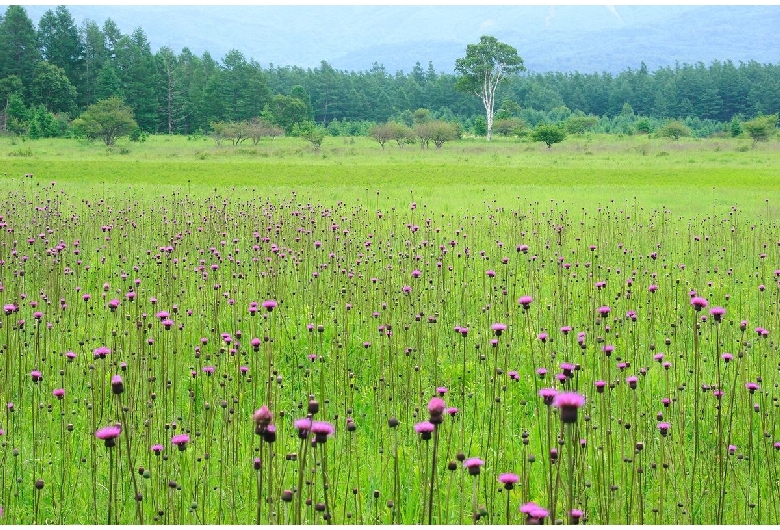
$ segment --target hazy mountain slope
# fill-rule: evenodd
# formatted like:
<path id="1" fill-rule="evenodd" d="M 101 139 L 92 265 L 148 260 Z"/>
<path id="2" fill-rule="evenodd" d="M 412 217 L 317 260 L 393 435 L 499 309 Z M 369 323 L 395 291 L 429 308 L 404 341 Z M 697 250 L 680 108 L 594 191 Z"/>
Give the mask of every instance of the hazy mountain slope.
<path id="1" fill-rule="evenodd" d="M 73 5 L 67 6 L 79 25 L 86 17 L 101 23 L 110 16 L 125 34 L 140 26 L 144 29 L 154 50 L 166 45 L 178 52 L 186 46 L 198 55 L 207 50 L 218 60 L 233 47 L 264 65 L 272 64 L 315 67 L 324 59 L 339 70 L 367 70 L 375 62 L 382 64 L 392 73 L 400 69 L 408 72 L 417 60 L 425 67 L 431 60 L 437 70 L 451 72 L 456 58 L 462 56 L 468 43 L 476 42 L 485 33 L 516 46 L 530 71 L 618 72 L 645 62 L 651 70 L 680 61 L 690 63 L 729 59 L 777 63 L 780 59 L 780 6 L 555 6 L 145 6 L 103 6 Z M 48 6 L 25 6 L 35 24 Z"/>

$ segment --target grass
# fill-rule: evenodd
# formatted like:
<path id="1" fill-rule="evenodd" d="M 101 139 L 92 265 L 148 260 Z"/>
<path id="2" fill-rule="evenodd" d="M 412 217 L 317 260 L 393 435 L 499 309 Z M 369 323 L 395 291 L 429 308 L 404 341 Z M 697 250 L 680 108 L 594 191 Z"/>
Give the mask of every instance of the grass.
<path id="1" fill-rule="evenodd" d="M 3 306 L 0 357 L 0 500 L 4 523 L 123 523 L 216 524 L 289 523 L 321 524 L 519 523 L 527 519 L 517 508 L 532 501 L 563 522 L 573 507 L 598 524 L 779 524 L 780 512 L 775 501 L 780 437 L 777 394 L 778 273 L 780 269 L 776 143 L 741 152 L 736 140 L 572 139 L 549 150 L 531 143 L 465 141 L 434 150 L 380 148 L 366 139 L 328 139 L 319 154 L 292 138 L 256 146 L 216 147 L 210 141 L 152 136 L 146 143 L 106 147 L 69 140 L 0 143 L 0 300 Z M 543 387 L 585 396 L 576 423 L 563 423 L 559 409 L 544 405 L 538 394 Z M 336 434 L 312 446 L 292 422 L 303 417 L 331 422 Z M 428 442 L 415 433 L 414 425 L 433 417 L 428 408 L 437 394 L 450 408 Z M 121 422 L 123 431 L 112 448 L 95 438 L 96 429 Z M 521 477 L 512 490 L 498 486 L 502 472 Z M 252 416 L 267 404 L 275 431 Z M 478 475 L 463 469 L 471 456 L 485 461 Z M 191 440 L 179 449 L 170 439 L 186 432 Z M 115 395 L 111 380 L 120 374 L 125 391 Z M 710 302 L 699 311 L 690 303 L 694 294 Z M 726 309 L 722 323 L 708 312 L 715 305 Z M 30 146 L 31 156 L 1 155 Z M 534 298 L 527 309 L 517 302 L 523 294 Z M 279 303 L 271 312 L 261 306 L 266 299 Z"/>
<path id="2" fill-rule="evenodd" d="M 733 139 L 668 141 L 639 138 L 576 138 L 547 149 L 544 145 L 499 139 L 489 145 L 476 138 L 425 151 L 413 146 L 399 148 L 388 145 L 383 152 L 375 142 L 365 139 L 327 138 L 319 154 L 298 139 L 263 140 L 259 145 L 217 146 L 208 138 L 153 136 L 144 144 L 121 143 L 109 149 L 99 144 L 67 140 L 45 140 L 0 144 L 1 173 L 12 178 L 29 173 L 67 183 L 82 184 L 89 188 L 114 188 L 130 185 L 142 187 L 153 186 L 161 192 L 177 189 L 202 195 L 227 185 L 266 196 L 295 189 L 300 196 L 373 200 L 376 192 L 393 201 L 414 197 L 416 201 L 452 211 L 465 207 L 480 207 L 496 199 L 516 199 L 519 204 L 555 200 L 574 209 L 612 201 L 627 205 L 639 200 L 647 208 L 667 207 L 681 214 L 704 214 L 714 205 L 734 205 L 752 208 L 756 214 L 766 214 L 766 205 L 757 208 L 758 199 L 770 199 L 778 189 L 777 176 L 780 163 L 778 143 L 759 144 L 758 148 L 739 153 L 746 141 Z M 33 156 L 23 157 L 6 156 L 10 152 L 29 147 Z M 769 203 L 770 213 L 776 212 L 773 204 Z M 695 195 L 702 201 L 688 200 Z"/>

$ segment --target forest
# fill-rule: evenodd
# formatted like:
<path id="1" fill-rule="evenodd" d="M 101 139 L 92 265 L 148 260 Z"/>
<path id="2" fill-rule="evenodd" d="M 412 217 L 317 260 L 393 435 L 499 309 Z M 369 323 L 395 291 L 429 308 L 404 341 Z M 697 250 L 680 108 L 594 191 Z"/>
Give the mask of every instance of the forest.
<path id="1" fill-rule="evenodd" d="M 457 123 L 462 131 L 479 131 L 485 113 L 479 99 L 454 89 L 457 78 L 450 65 L 414 64 L 408 72 L 389 72 L 377 61 L 369 71 L 338 71 L 324 60 L 314 69 L 270 64 L 266 67 L 235 48 L 218 60 L 206 52 L 198 57 L 185 47 L 178 53 L 166 46 L 154 52 L 142 28 L 124 35 L 110 18 L 101 23 L 88 19 L 78 26 L 65 5 L 46 11 L 36 28 L 23 7 L 10 5 L 0 17 L 0 132 L 35 137 L 72 136 L 71 122 L 90 105 L 116 95 L 131 109 L 139 129 L 145 133 L 191 134 L 212 132 L 213 124 L 247 121 L 261 117 L 291 135 L 299 124 L 315 122 L 334 135 L 365 135 L 371 126 L 391 120 L 412 125 L 417 110 L 425 109 L 431 118 Z M 510 79 L 498 89 L 495 117 L 516 120 L 526 126 L 561 123 L 572 117 L 590 117 L 594 132 L 631 134 L 656 128 L 673 119 L 684 123 L 698 137 L 730 130 L 730 124 L 780 112 L 780 64 L 734 63 L 726 58 L 708 64 L 674 64 L 651 72 L 643 63 L 619 73 L 527 72 Z"/>

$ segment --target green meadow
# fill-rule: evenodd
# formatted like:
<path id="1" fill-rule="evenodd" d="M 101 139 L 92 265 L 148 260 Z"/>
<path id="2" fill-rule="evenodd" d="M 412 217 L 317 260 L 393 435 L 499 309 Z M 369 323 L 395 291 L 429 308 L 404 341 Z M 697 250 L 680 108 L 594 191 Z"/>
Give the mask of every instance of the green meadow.
<path id="1" fill-rule="evenodd" d="M 26 141 L 0 137 L 0 524 L 583 524 L 780 524 L 780 377 L 777 335 L 780 331 L 780 144 L 727 138 L 671 141 L 640 137 L 574 137 L 552 147 L 513 140 L 451 142 L 439 150 L 379 145 L 365 138 L 327 138 L 318 152 L 295 137 L 217 147 L 209 138 L 152 136 L 142 143 L 121 140 L 113 147 L 71 139 Z"/>
<path id="2" fill-rule="evenodd" d="M 425 150 L 415 146 L 398 147 L 388 143 L 383 151 L 376 142 L 365 138 L 327 138 L 317 153 L 305 142 L 294 138 L 263 139 L 259 144 L 217 145 L 207 137 L 151 136 L 145 143 L 122 141 L 108 149 L 100 143 L 60 139 L 28 141 L 0 139 L 0 162 L 6 183 L 25 173 L 93 190 L 128 185 L 155 192 L 173 189 L 206 195 L 215 189 L 234 188 L 266 195 L 296 190 L 298 194 L 331 200 L 356 199 L 375 201 L 379 190 L 380 201 L 413 200 L 453 211 L 496 201 L 505 206 L 522 206 L 526 202 L 555 201 L 575 209 L 613 202 L 620 204 L 640 203 L 644 208 L 667 208 L 682 215 L 712 212 L 711 207 L 737 206 L 754 214 L 775 215 L 778 211 L 771 200 L 780 188 L 780 143 L 775 141 L 752 146 L 749 140 L 724 138 L 671 140 L 597 135 L 590 137 L 572 137 L 548 150 L 543 144 L 497 139 L 490 143 L 473 138 Z"/>

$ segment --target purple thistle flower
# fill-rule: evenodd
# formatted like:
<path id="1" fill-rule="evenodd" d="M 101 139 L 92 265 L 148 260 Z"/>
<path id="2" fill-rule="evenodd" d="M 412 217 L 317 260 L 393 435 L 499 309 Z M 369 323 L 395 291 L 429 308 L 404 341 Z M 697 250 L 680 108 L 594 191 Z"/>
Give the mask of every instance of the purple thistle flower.
<path id="1" fill-rule="evenodd" d="M 311 432 L 315 435 L 315 439 L 316 443 L 322 443 L 326 442 L 328 437 L 332 436 L 335 432 L 333 425 L 328 422 L 322 421 L 316 421 L 312 423 Z"/>
<path id="2" fill-rule="evenodd" d="M 553 400 L 558 393 L 557 389 L 549 388 L 543 388 L 539 390 L 539 395 L 543 400 L 544 405 L 552 405 Z"/>
<path id="3" fill-rule="evenodd" d="M 585 403 L 585 398 L 580 394 L 572 392 L 564 392 L 556 395 L 553 399 L 552 406 L 560 409 L 561 413 L 561 421 L 564 423 L 575 423 L 577 420 L 577 412 Z"/>
<path id="4" fill-rule="evenodd" d="M 155 455 L 160 455 L 160 454 L 164 449 L 163 445 L 159 444 L 155 444 L 151 446 L 151 451 L 155 453 Z"/>
<path id="5" fill-rule="evenodd" d="M 693 306 L 694 310 L 699 311 L 704 308 L 708 306 L 708 302 L 704 297 L 693 296 L 690 301 L 691 305 Z"/>
<path id="6" fill-rule="evenodd" d="M 598 308 L 597 312 L 603 317 L 607 315 L 611 312 L 611 308 L 608 306 L 602 306 Z"/>
<path id="7" fill-rule="evenodd" d="M 278 305 L 276 301 L 272 299 L 262 302 L 262 307 L 267 310 L 266 311 L 270 312 L 274 310 L 277 306 Z"/>
<path id="8" fill-rule="evenodd" d="M 121 433 L 121 425 L 111 425 L 113 426 L 108 426 L 98 429 L 95 434 L 96 438 L 104 441 L 106 447 L 114 447 L 116 438 L 118 438 Z"/>
<path id="9" fill-rule="evenodd" d="M 638 378 L 637 376 L 630 376 L 626 378 L 627 385 L 628 384 L 631 389 L 635 389 L 637 388 Z"/>
<path id="10" fill-rule="evenodd" d="M 665 422 L 659 422 L 657 426 L 661 435 L 666 436 L 667 435 L 670 428 L 670 424 Z"/>
<path id="11" fill-rule="evenodd" d="M 757 383 L 753 382 L 747 382 L 745 386 L 748 391 L 752 394 L 759 389 L 759 385 Z"/>
<path id="12" fill-rule="evenodd" d="M 445 407 L 445 402 L 439 397 L 432 397 L 427 406 L 429 412 L 431 416 L 440 416 L 444 413 Z"/>
<path id="13" fill-rule="evenodd" d="M 180 451 L 185 451 L 187 443 L 189 443 L 190 439 L 188 434 L 182 433 L 183 434 L 174 435 L 171 440 L 172 444 L 177 446 Z"/>
<path id="14" fill-rule="evenodd" d="M 294 421 L 294 426 L 298 431 L 298 435 L 300 439 L 306 439 L 311 431 L 312 421 L 310 417 L 304 417 Z"/>
<path id="15" fill-rule="evenodd" d="M 30 374 L 32 381 L 35 383 L 42 381 L 43 378 L 41 372 L 37 370 L 33 370 Z"/>
<path id="16" fill-rule="evenodd" d="M 65 391 L 63 388 L 57 388 L 59 389 L 55 389 L 52 393 L 53 396 L 60 400 L 64 399 Z"/>
<path id="17" fill-rule="evenodd" d="M 511 473 L 503 473 L 499 475 L 497 480 L 503 485 L 505 490 L 509 491 L 513 489 L 514 485 L 520 481 L 518 475 Z"/>
<path id="18" fill-rule="evenodd" d="M 537 525 L 542 524 L 542 520 L 549 515 L 549 511 L 533 502 L 524 503 L 520 508 L 520 512 L 526 514 L 526 524 L 533 525 Z"/>
<path id="19" fill-rule="evenodd" d="M 721 322 L 723 317 L 724 316 L 726 312 L 725 308 L 717 306 L 710 309 L 710 314 L 716 322 Z"/>
<path id="20" fill-rule="evenodd" d="M 108 347 L 104 346 L 102 346 L 93 350 L 93 354 L 94 358 L 98 358 L 102 359 L 106 357 L 107 355 L 111 353 L 111 351 Z"/>
<path id="21" fill-rule="evenodd" d="M 463 465 L 468 471 L 470 475 L 478 475 L 482 466 L 484 465 L 484 461 L 477 457 L 473 457 L 465 460 Z"/>
<path id="22" fill-rule="evenodd" d="M 518 298 L 518 304 L 522 305 L 525 310 L 529 309 L 531 304 L 533 300 L 531 296 L 529 295 L 525 295 Z"/>
<path id="23" fill-rule="evenodd" d="M 507 328 L 506 324 L 500 323 L 494 323 L 491 327 L 491 328 L 494 332 L 496 336 L 500 336 Z"/>
<path id="24" fill-rule="evenodd" d="M 431 434 L 435 429 L 435 425 L 429 421 L 424 421 L 418 423 L 414 425 L 414 429 L 417 434 L 419 434 L 421 439 L 426 441 L 431 439 Z"/>
<path id="25" fill-rule="evenodd" d="M 122 378 L 120 375 L 114 375 L 111 379 L 112 392 L 116 395 L 122 394 L 124 391 L 124 386 Z"/>

